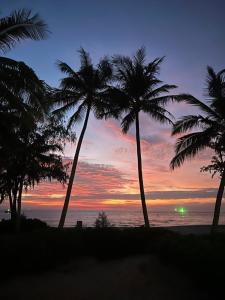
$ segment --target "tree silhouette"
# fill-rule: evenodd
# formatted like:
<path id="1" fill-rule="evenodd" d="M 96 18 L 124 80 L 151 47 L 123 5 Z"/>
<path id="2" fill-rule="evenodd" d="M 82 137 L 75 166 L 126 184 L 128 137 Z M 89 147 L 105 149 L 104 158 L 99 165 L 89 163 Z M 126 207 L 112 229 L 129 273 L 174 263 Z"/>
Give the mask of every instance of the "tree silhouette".
<path id="1" fill-rule="evenodd" d="M 66 195 L 59 224 L 59 228 L 63 228 L 68 208 L 70 198 L 80 151 L 83 139 L 88 123 L 90 112 L 93 111 L 97 118 L 99 115 L 99 111 L 102 111 L 103 102 L 101 96 L 108 86 L 107 85 L 112 75 L 112 69 L 107 59 L 102 59 L 96 67 L 92 64 L 89 54 L 82 48 L 79 50 L 81 65 L 79 71 L 74 71 L 70 66 L 63 62 L 59 61 L 58 64 L 59 69 L 67 76 L 61 80 L 61 90 L 56 91 L 54 96 L 57 102 L 61 107 L 54 111 L 55 114 L 65 115 L 69 110 L 72 114 L 68 123 L 68 128 L 70 128 L 84 117 L 83 127 L 78 140 L 70 176 Z"/>
<path id="2" fill-rule="evenodd" d="M 20 62 L 4 57 L 0 57 L 0 147 L 14 147 L 17 142 L 17 131 L 20 126 L 27 127 L 29 130 L 38 121 L 43 120 L 49 109 L 49 103 L 46 99 L 49 88 L 43 81 L 39 79 L 33 70 L 24 63 Z"/>
<path id="3" fill-rule="evenodd" d="M 47 26 L 41 19 L 38 14 L 32 15 L 32 11 L 24 9 L 20 9 L 12 12 L 9 16 L 4 17 L 0 19 L 0 50 L 5 51 L 14 47 L 16 43 L 22 40 L 27 39 L 40 40 L 46 38 L 48 33 Z"/>
<path id="4" fill-rule="evenodd" d="M 42 123 L 38 123 L 35 127 L 28 131 L 26 127 L 20 126 L 17 131 L 17 142 L 14 146 L 14 148 L 0 148 L 0 162 L 1 166 L 0 173 L 0 184 L 1 202 L 6 199 L 9 199 L 12 221 L 16 220 L 17 230 L 19 232 L 23 189 L 26 190 L 33 187 L 41 181 L 55 179 L 61 182 L 65 183 L 67 178 L 65 166 L 64 165 L 60 154 L 63 150 L 64 140 L 66 133 L 62 125 L 52 118 L 49 118 L 49 120 Z"/>
<path id="5" fill-rule="evenodd" d="M 202 102 L 191 95 L 184 94 L 177 97 L 177 101 L 183 101 L 196 107 L 202 111 L 202 115 L 191 115 L 185 116 L 174 124 L 172 133 L 173 135 L 185 133 L 191 131 L 191 132 L 179 138 L 178 138 L 175 149 L 175 157 L 172 159 L 171 164 L 172 169 L 179 167 L 183 164 L 186 159 L 192 158 L 198 154 L 201 151 L 207 148 L 210 148 L 214 150 L 216 154 L 217 160 L 213 159 L 213 164 L 204 170 L 213 169 L 219 171 L 221 177 L 220 186 L 218 190 L 215 207 L 212 227 L 212 231 L 216 230 L 219 220 L 220 210 L 223 194 L 225 182 L 225 165 L 224 161 L 225 149 L 225 76 L 224 78 L 225 70 L 220 71 L 216 74 L 214 70 L 210 67 L 207 68 L 208 73 L 207 82 L 207 104 Z M 200 130 L 192 132 L 196 129 Z"/>
<path id="6" fill-rule="evenodd" d="M 0 60 L 0 160 L 0 186 L 1 202 L 6 198 L 9 200 L 12 219 L 19 222 L 20 218 L 22 193 L 24 188 L 32 185 L 38 181 L 38 176 L 44 178 L 47 167 L 50 175 L 50 169 L 52 173 L 51 177 L 55 178 L 56 168 L 60 166 L 60 158 L 54 155 L 54 150 L 59 151 L 62 147 L 57 149 L 57 143 L 54 137 L 59 131 L 59 127 L 54 126 L 53 122 L 50 124 L 49 113 L 51 104 L 48 100 L 49 88 L 43 81 L 38 78 L 34 71 L 23 62 L 18 62 L 9 58 L 1 57 Z M 49 153 L 46 161 L 44 163 L 44 157 Z M 47 127 L 46 122 L 49 124 L 45 131 L 43 126 Z"/>
<path id="7" fill-rule="evenodd" d="M 96 219 L 94 224 L 95 228 L 100 229 L 102 229 L 112 227 L 112 225 L 107 216 L 105 212 L 104 211 L 99 213 L 97 218 Z"/>
<path id="8" fill-rule="evenodd" d="M 140 136 L 140 123 L 139 125 L 140 112 L 143 112 L 153 119 L 162 123 L 171 123 L 170 117 L 172 116 L 164 107 L 166 103 L 172 99 L 172 96 L 165 95 L 171 89 L 175 88 L 175 85 L 161 84 L 162 82 L 157 78 L 163 58 L 157 58 L 153 61 L 149 63 L 145 62 L 146 58 L 145 49 L 141 47 L 132 58 L 118 55 L 113 57 L 113 64 L 115 68 L 115 86 L 106 91 L 105 98 L 108 99 L 108 107 L 105 105 L 105 118 L 114 117 L 118 119 L 122 119 L 121 125 L 123 133 L 127 133 L 131 125 L 135 122 L 138 167 L 138 171 L 141 200 L 144 218 L 145 226 L 149 228 L 149 222 L 145 196 L 142 169 L 141 147 Z"/>

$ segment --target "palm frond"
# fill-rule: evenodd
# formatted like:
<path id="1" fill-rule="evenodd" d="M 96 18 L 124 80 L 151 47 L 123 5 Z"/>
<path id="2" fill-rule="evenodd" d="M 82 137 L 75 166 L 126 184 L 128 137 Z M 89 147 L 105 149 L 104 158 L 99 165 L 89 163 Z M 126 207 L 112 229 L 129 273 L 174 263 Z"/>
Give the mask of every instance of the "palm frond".
<path id="1" fill-rule="evenodd" d="M 192 130 L 192 129 L 197 127 L 201 127 L 204 125 L 205 125 L 209 126 L 209 122 L 206 120 L 209 120 L 200 115 L 189 115 L 185 116 L 176 122 L 173 127 L 172 131 L 172 135 L 174 135 L 186 132 Z"/>
<path id="2" fill-rule="evenodd" d="M 68 103 L 63 106 L 59 108 L 54 110 L 52 113 L 54 115 L 62 116 L 69 112 L 76 104 L 74 102 L 70 102 Z"/>
<path id="3" fill-rule="evenodd" d="M 173 124 L 172 120 L 170 119 L 174 119 L 174 116 L 167 110 L 163 107 L 159 105 L 152 101 L 147 101 L 141 101 L 140 110 L 141 110 L 146 113 L 154 119 L 159 122 L 164 123 Z"/>
<path id="4" fill-rule="evenodd" d="M 210 143 L 212 139 L 214 136 L 214 131 L 210 128 L 204 131 L 191 133 L 184 136 L 178 139 L 176 145 L 175 150 L 175 154 L 176 154 L 172 160 L 171 159 L 170 167 L 173 169 L 182 165 L 186 159 L 190 159 L 194 157 L 202 150 L 208 147 L 210 147 Z"/>
<path id="5" fill-rule="evenodd" d="M 113 74 L 113 67 L 110 61 L 106 56 L 105 58 L 100 61 L 97 67 L 98 72 L 99 80 L 101 83 L 106 83 L 112 78 Z"/>
<path id="6" fill-rule="evenodd" d="M 71 103 L 77 104 L 80 100 L 82 98 L 82 94 L 78 92 L 70 91 L 72 90 L 60 89 L 55 89 L 52 93 L 50 97 L 55 106 L 56 107 L 60 106 L 64 106 L 66 104 L 73 104 Z"/>
<path id="7" fill-rule="evenodd" d="M 130 127 L 135 120 L 136 117 L 135 112 L 136 111 L 132 111 L 124 117 L 121 123 L 122 132 L 125 134 L 127 133 Z"/>
<path id="8" fill-rule="evenodd" d="M 176 87 L 178 86 L 174 85 L 165 84 L 152 90 L 146 95 L 146 99 L 149 98 L 154 98 L 158 97 L 159 95 L 163 93 L 167 93 L 172 89 L 178 88 Z M 160 102 L 160 100 L 164 100 L 161 98 L 164 96 L 160 97 L 159 97 L 158 102 Z"/>
<path id="9" fill-rule="evenodd" d="M 80 55 L 81 69 L 86 68 L 92 66 L 91 58 L 90 57 L 89 53 L 84 50 L 85 49 L 81 47 L 78 51 Z"/>
<path id="10" fill-rule="evenodd" d="M 134 61 L 136 65 L 144 65 L 146 55 L 146 51 L 144 46 L 141 47 L 141 48 L 137 50 L 136 54 L 134 56 Z"/>
<path id="11" fill-rule="evenodd" d="M 177 102 L 185 102 L 192 105 L 197 107 L 199 108 L 208 115 L 214 118 L 220 118 L 220 117 L 211 107 L 204 103 L 199 100 L 193 96 L 189 94 L 181 94 L 179 95 L 174 95 L 173 99 Z"/>
<path id="12" fill-rule="evenodd" d="M 72 125 L 73 126 L 76 122 L 77 123 L 82 120 L 84 113 L 86 109 L 86 107 L 87 107 L 85 102 L 82 102 L 79 106 L 75 113 L 74 112 L 72 116 L 71 116 L 67 125 L 67 128 L 70 129 Z"/>
<path id="13" fill-rule="evenodd" d="M 14 11 L 8 16 L 0 19 L 0 49 L 4 51 L 13 47 L 16 43 L 24 39 L 28 39 L 39 40 L 46 38 L 49 32 L 47 26 L 39 16 L 38 14 L 31 15 L 33 14 L 30 10 L 23 9 Z"/>
<path id="14" fill-rule="evenodd" d="M 76 72 L 66 63 L 59 60 L 57 60 L 56 63 L 57 66 L 61 72 L 70 76 L 71 77 L 77 76 Z"/>
<path id="15" fill-rule="evenodd" d="M 155 76 L 160 70 L 160 65 L 163 61 L 165 57 L 160 57 L 162 58 L 157 58 L 155 59 L 147 65 L 145 69 L 146 69 L 146 74 L 151 74 L 151 76 Z"/>
<path id="16" fill-rule="evenodd" d="M 28 105 L 33 108 L 33 113 L 36 112 L 39 117 L 43 116 L 49 111 L 51 103 L 48 101 L 47 97 L 50 91 L 50 87 L 43 81 L 39 79 L 35 72 L 28 66 L 24 62 L 20 62 L 4 57 L 0 57 L 0 96 L 3 102 L 10 104 L 12 109 L 13 108 L 19 109 L 19 105 L 23 105 L 25 110 L 25 105 Z"/>

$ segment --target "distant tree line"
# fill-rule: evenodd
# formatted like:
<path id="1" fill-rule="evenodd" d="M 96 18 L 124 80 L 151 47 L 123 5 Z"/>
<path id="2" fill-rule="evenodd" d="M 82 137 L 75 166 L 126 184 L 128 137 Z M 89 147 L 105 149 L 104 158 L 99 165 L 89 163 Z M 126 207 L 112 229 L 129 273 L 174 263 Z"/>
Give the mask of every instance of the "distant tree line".
<path id="1" fill-rule="evenodd" d="M 213 174 L 218 173 L 220 177 L 220 183 L 216 199 L 212 230 L 215 230 L 219 222 L 220 209 L 225 185 L 225 164 L 224 160 L 225 150 L 225 69 L 217 73 L 208 66 L 207 85 L 207 101 L 202 102 L 190 94 L 171 94 L 171 90 L 175 89 L 177 85 L 164 83 L 158 78 L 163 58 L 157 58 L 152 61 L 147 62 L 145 48 L 140 48 L 133 57 L 117 55 L 101 59 L 97 65 L 93 64 L 89 55 L 82 47 L 79 51 L 80 57 L 80 70 L 75 70 L 63 61 L 57 61 L 58 69 L 65 75 L 58 88 L 51 87 L 38 77 L 32 69 L 23 62 L 15 61 L 4 56 L 0 57 L 0 201 L 8 200 L 12 218 L 18 232 L 20 227 L 21 209 L 23 192 L 44 180 L 56 180 L 62 183 L 68 182 L 67 190 L 59 224 L 59 228 L 63 228 L 65 221 L 79 158 L 79 154 L 91 111 L 97 119 L 112 118 L 120 120 L 122 132 L 126 134 L 133 123 L 135 125 L 139 184 L 141 202 L 145 226 L 149 227 L 149 217 L 146 204 L 142 168 L 140 123 L 141 111 L 156 122 L 171 124 L 173 135 L 179 134 L 175 149 L 175 155 L 171 162 L 171 168 L 180 167 L 186 159 L 192 158 L 207 147 L 214 151 L 211 164 L 203 167 L 201 171 L 208 171 Z M 48 27 L 37 14 L 33 15 L 31 11 L 23 9 L 12 12 L 9 16 L 0 19 L 0 51 L 5 52 L 15 46 L 17 42 L 26 39 L 40 40 L 48 36 Z M 74 126 L 83 119 L 83 126 L 77 144 L 70 174 L 68 177 L 68 164 L 64 163 L 62 156 L 65 142 L 75 140 Z M 197 114 L 185 116 L 174 122 L 174 117 L 167 109 L 167 104 L 172 102 L 184 102 L 197 108 L 201 112 Z"/>

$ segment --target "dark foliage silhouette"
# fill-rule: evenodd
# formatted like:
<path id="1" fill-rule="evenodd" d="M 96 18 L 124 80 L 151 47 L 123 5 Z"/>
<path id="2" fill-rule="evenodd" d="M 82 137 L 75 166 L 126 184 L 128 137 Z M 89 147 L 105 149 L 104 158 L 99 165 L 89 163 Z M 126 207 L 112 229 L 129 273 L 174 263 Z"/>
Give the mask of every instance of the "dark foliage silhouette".
<path id="1" fill-rule="evenodd" d="M 182 165 L 186 159 L 190 159 L 197 155 L 201 151 L 207 148 L 211 148 L 216 153 L 216 157 L 213 158 L 213 164 L 202 170 L 208 171 L 218 171 L 221 178 L 220 184 L 217 195 L 214 213 L 212 228 L 213 232 L 218 225 L 221 205 L 225 182 L 225 165 L 224 161 L 225 149 L 225 128 L 224 124 L 225 120 L 225 70 L 220 71 L 216 74 L 214 70 L 210 67 L 208 67 L 207 88 L 207 99 L 206 103 L 202 102 L 191 95 L 181 95 L 176 101 L 183 101 L 196 107 L 201 110 L 202 114 L 191 115 L 185 116 L 174 124 L 172 133 L 173 135 L 185 133 L 191 130 L 191 132 L 177 139 L 175 151 L 175 156 L 171 162 L 171 166 L 173 169 Z M 198 132 L 193 130 L 198 129 Z"/>
<path id="2" fill-rule="evenodd" d="M 103 103 L 101 95 L 107 89 L 107 85 L 112 75 L 112 69 L 107 59 L 102 59 L 96 67 L 92 64 L 89 54 L 82 48 L 79 52 L 81 64 L 79 71 L 75 71 L 64 62 L 58 62 L 58 68 L 67 76 L 61 80 L 61 90 L 56 91 L 54 97 L 57 104 L 62 106 L 53 112 L 63 116 L 70 111 L 72 114 L 68 123 L 68 128 L 70 128 L 84 117 L 84 123 L 78 140 L 74 158 L 70 176 L 67 191 L 61 216 L 59 224 L 59 228 L 63 228 L 67 212 L 77 165 L 80 151 L 84 135 L 88 124 L 89 117 L 91 110 L 97 117 L 99 111 L 102 110 Z"/>
<path id="3" fill-rule="evenodd" d="M 96 220 L 95 221 L 95 228 L 100 229 L 112 227 L 112 226 L 105 212 L 101 212 L 101 214 L 100 212 Z"/>
<path id="4" fill-rule="evenodd" d="M 17 128 L 17 142 L 11 147 L 6 147 L 3 145 L 0 149 L 0 163 L 1 167 L 0 172 L 0 186 L 1 202 L 5 200 L 9 200 L 12 221 L 16 223 L 17 231 L 19 231 L 20 225 L 21 208 L 23 191 L 33 187 L 41 181 L 55 179 L 65 184 L 67 178 L 66 171 L 66 167 L 63 163 L 62 158 L 60 154 L 63 150 L 64 142 L 64 128 L 54 120 L 51 119 L 41 124 L 36 125 L 36 127 L 29 131 L 25 128 L 21 127 Z"/>
<path id="5" fill-rule="evenodd" d="M 144 218 L 145 226 L 149 228 L 149 222 L 145 196 L 142 169 L 141 147 L 140 136 L 140 113 L 142 112 L 147 114 L 151 118 L 162 123 L 172 123 L 171 120 L 172 115 L 165 109 L 165 104 L 174 97 L 166 95 L 170 90 L 176 87 L 175 85 L 162 84 L 161 80 L 159 80 L 157 76 L 160 70 L 160 65 L 164 58 L 157 58 L 153 61 L 149 63 L 146 63 L 146 58 L 145 49 L 141 47 L 132 58 L 118 55 L 113 57 L 113 64 L 115 68 L 115 73 L 114 77 L 115 81 L 115 86 L 107 90 L 105 94 L 105 99 L 108 99 L 108 108 L 106 105 L 104 114 L 105 118 L 114 117 L 117 119 L 122 119 L 121 125 L 123 133 L 127 133 L 131 125 L 135 122 L 136 134 L 137 153 L 139 182 L 140 190 L 140 194 Z"/>
<path id="6" fill-rule="evenodd" d="M 60 121 L 56 118 L 50 117 L 49 113 L 51 105 L 48 99 L 50 88 L 41 80 L 37 76 L 34 71 L 23 62 L 18 62 L 9 58 L 1 57 L 0 60 L 0 164 L 0 196 L 1 202 L 6 199 L 9 201 L 12 221 L 16 223 L 19 231 L 19 226 L 21 210 L 22 196 L 23 190 L 33 186 L 40 181 L 53 178 L 65 182 L 66 176 L 60 155 L 56 154 L 63 150 L 63 140 L 68 135 Z"/>
<path id="7" fill-rule="evenodd" d="M 34 14 L 29 10 L 24 9 L 20 9 L 12 12 L 9 16 L 4 17 L 0 19 L 0 50 L 5 51 L 15 46 L 16 43 L 22 40 L 27 39 L 40 40 L 46 38 L 48 33 L 47 25 L 43 21 L 38 14 Z"/>

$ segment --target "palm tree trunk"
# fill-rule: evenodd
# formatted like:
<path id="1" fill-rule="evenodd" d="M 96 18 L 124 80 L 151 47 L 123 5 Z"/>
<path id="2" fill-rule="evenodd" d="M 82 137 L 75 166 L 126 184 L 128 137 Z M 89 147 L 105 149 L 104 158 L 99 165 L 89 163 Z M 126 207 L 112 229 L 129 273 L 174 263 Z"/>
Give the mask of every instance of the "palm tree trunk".
<path id="1" fill-rule="evenodd" d="M 138 167 L 139 183 L 141 200 L 142 204 L 143 215 L 144 217 L 145 227 L 148 228 L 150 227 L 149 222 L 147 208 L 145 198 L 144 188 L 142 171 L 142 167 L 141 148 L 140 140 L 139 123 L 139 116 L 137 111 L 136 116 L 136 139 L 137 151 Z"/>
<path id="2" fill-rule="evenodd" d="M 222 175 L 219 187 L 217 194 L 215 206 L 214 210 L 214 214 L 212 226 L 211 233 L 214 233 L 216 230 L 218 226 L 220 213 L 220 210 L 223 196 L 225 184 L 225 170 L 224 168 Z"/>
<path id="3" fill-rule="evenodd" d="M 17 183 L 15 183 L 15 186 L 12 190 L 12 196 L 11 194 L 12 200 L 12 204 L 11 219 L 14 225 L 13 226 L 15 227 L 17 215 L 17 199 L 18 187 Z"/>
<path id="4" fill-rule="evenodd" d="M 13 202 L 11 193 L 11 189 L 8 193 L 9 198 L 10 210 L 11 214 L 11 218 L 12 220 L 13 206 Z"/>
<path id="5" fill-rule="evenodd" d="M 21 218 L 21 207 L 22 195 L 23 187 L 24 177 L 21 177 L 20 183 L 18 196 L 17 201 L 17 208 L 16 225 L 16 232 L 20 232 Z"/>
<path id="6" fill-rule="evenodd" d="M 81 133 L 78 141 L 76 150 L 74 158 L 70 176 L 68 186 L 66 195 L 63 208 L 61 215 L 60 221 L 58 227 L 59 228 L 63 228 L 64 226 L 65 221 L 70 199 L 72 188 L 77 166 L 79 155 L 80 150 L 84 135 L 86 130 L 90 112 L 91 108 L 90 106 L 89 106 L 86 113 L 85 119 Z"/>

